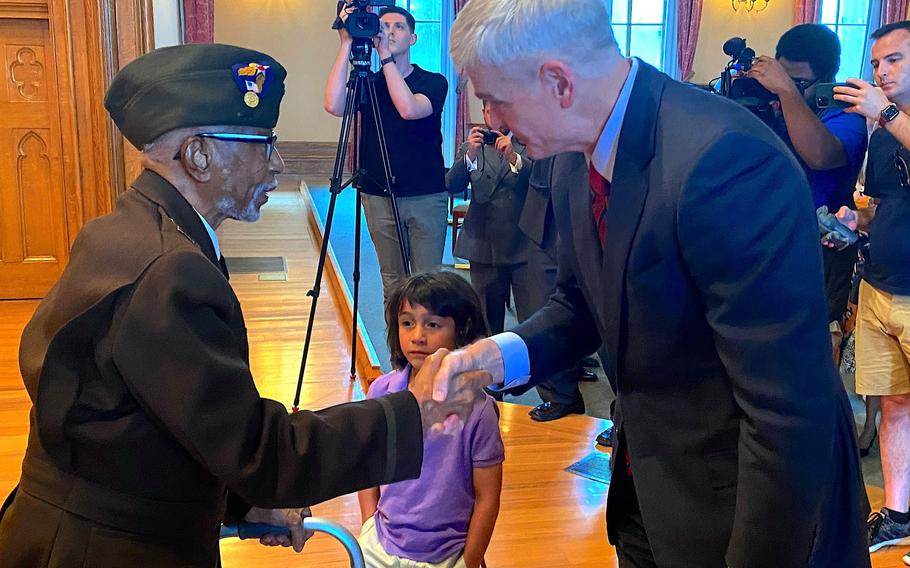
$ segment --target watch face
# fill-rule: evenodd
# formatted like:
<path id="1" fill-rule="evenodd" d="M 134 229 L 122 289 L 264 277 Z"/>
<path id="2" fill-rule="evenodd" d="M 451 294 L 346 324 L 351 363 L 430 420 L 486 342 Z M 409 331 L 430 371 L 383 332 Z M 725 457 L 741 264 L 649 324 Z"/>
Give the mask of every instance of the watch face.
<path id="1" fill-rule="evenodd" d="M 896 105 L 892 104 L 887 107 L 881 112 L 881 116 L 885 121 L 890 121 L 897 117 L 899 111 Z"/>

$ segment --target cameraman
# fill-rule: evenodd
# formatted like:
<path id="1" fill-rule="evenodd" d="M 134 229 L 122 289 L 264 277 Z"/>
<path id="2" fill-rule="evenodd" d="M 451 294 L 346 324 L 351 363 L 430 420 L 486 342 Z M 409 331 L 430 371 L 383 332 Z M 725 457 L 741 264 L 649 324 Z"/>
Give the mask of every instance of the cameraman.
<path id="1" fill-rule="evenodd" d="M 811 187 L 816 208 L 825 205 L 832 213 L 852 203 L 852 196 L 867 146 L 867 133 L 865 121 L 862 117 L 839 108 L 818 109 L 816 105 L 816 87 L 818 83 L 832 82 L 839 68 L 840 44 L 837 35 L 824 25 L 804 24 L 793 27 L 779 39 L 774 59 L 764 56 L 757 58 L 748 74 L 779 98 L 782 122 L 776 130 L 793 151 L 805 172 Z M 845 313 L 857 254 L 855 245 L 839 251 L 823 247 L 823 258 L 828 314 L 834 352 L 839 350 L 841 334 L 840 322 Z"/>
<path id="2" fill-rule="evenodd" d="M 414 17 L 407 11 L 395 6 L 382 9 L 379 14 L 381 31 L 372 41 L 380 60 L 381 70 L 370 77 L 375 89 L 393 180 L 391 190 L 397 200 L 402 233 L 413 273 L 432 271 L 441 264 L 447 224 L 447 196 L 445 189 L 441 121 L 448 85 L 444 76 L 424 70 L 411 62 L 410 50 L 417 40 Z M 386 192 L 386 183 L 372 107 L 367 104 L 362 106 L 360 157 L 365 176 L 362 182 L 363 205 L 369 231 L 377 252 L 386 299 L 405 273 L 401 260 L 398 236 L 390 200 Z M 343 25 L 339 30 L 341 44 L 325 88 L 324 107 L 331 115 L 343 116 L 349 61 L 353 40 Z M 353 10 L 349 3 L 338 16 L 345 22 Z"/>

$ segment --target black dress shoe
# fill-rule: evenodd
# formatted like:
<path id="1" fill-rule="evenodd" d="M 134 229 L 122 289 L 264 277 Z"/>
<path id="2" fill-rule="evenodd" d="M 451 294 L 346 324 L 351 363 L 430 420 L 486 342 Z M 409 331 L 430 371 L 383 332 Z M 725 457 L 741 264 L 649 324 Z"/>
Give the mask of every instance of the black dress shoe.
<path id="1" fill-rule="evenodd" d="M 598 378 L 595 372 L 583 367 L 579 367 L 577 374 L 579 381 L 586 382 L 597 382 Z"/>
<path id="2" fill-rule="evenodd" d="M 493 398 L 494 400 L 502 402 L 504 394 L 500 391 L 495 391 L 491 390 L 487 387 L 483 387 L 484 392 Z"/>
<path id="3" fill-rule="evenodd" d="M 584 414 L 585 408 L 583 400 L 572 403 L 566 403 L 544 402 L 533 409 L 529 412 L 529 416 L 534 420 L 540 422 L 545 422 L 559 419 L 570 414 Z"/>
<path id="4" fill-rule="evenodd" d="M 596 367 L 600 364 L 597 358 L 593 356 L 588 356 L 583 358 L 582 358 L 580 362 L 582 366 L 589 367 Z"/>
<path id="5" fill-rule="evenodd" d="M 612 447 L 612 437 L 614 428 L 612 425 L 599 434 L 596 438 L 596 444 L 607 447 Z"/>

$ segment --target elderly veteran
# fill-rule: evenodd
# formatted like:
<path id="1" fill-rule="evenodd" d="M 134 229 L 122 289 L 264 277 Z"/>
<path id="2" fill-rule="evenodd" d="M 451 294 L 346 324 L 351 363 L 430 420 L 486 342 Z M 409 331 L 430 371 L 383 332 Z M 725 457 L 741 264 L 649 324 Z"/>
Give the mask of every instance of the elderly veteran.
<path id="1" fill-rule="evenodd" d="M 21 340 L 20 367 L 31 400 L 30 433 L 20 483 L 0 510 L 0 564 L 7 568 L 30 566 L 215 566 L 219 564 L 218 531 L 224 519 L 280 523 L 291 527 L 291 538 L 266 535 L 263 544 L 292 544 L 299 552 L 306 537 L 299 525 L 305 510 L 271 508 L 302 507 L 360 489 L 418 477 L 422 458 L 423 423 L 435 411 L 454 419 L 424 394 L 422 408 L 410 392 L 290 416 L 282 404 L 259 396 L 249 369 L 247 338 L 240 303 L 232 290 L 214 231 L 226 218 L 255 222 L 283 167 L 273 135 L 284 90 L 285 68 L 265 54 L 228 45 L 185 45 L 157 50 L 128 64 L 114 79 L 104 104 L 124 136 L 142 152 L 143 172 L 119 199 L 114 213 L 87 224 L 75 241 L 68 267 L 28 323 Z"/>

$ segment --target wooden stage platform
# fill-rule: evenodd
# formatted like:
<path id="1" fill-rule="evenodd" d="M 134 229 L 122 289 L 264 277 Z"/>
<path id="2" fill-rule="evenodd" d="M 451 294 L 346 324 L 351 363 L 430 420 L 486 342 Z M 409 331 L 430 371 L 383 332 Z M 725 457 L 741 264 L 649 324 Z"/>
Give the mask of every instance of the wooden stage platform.
<path id="1" fill-rule="evenodd" d="M 565 467 L 596 450 L 592 441 L 604 425 L 603 421 L 578 415 L 543 425 L 530 420 L 525 406 L 503 404 L 501 424 L 506 450 L 502 507 L 486 560 L 490 568 L 527 568 L 560 567 L 609 568 L 617 565 L 614 549 L 605 541 L 605 485 L 562 471 Z M 230 280 L 242 303 L 249 332 L 252 371 L 262 395 L 290 404 L 294 393 L 310 300 L 306 295 L 315 274 L 318 249 L 309 231 L 307 204 L 292 183 L 273 193 L 260 221 L 254 225 L 228 221 L 223 228 L 220 245 L 227 256 L 286 256 L 288 268 L 287 281 L 261 281 L 256 275 L 234 274 Z M 20 462 L 25 449 L 30 405 L 19 375 L 16 357 L 20 332 L 38 303 L 25 301 L 0 302 L 0 501 L 18 481 Z M 301 407 L 315 409 L 364 397 L 362 385 L 348 381 L 349 338 L 331 293 L 324 287 L 319 303 L 312 346 L 303 388 Z M 305 566 L 341 568 L 347 566 L 346 556 L 334 541 L 320 535 L 311 540 L 299 556 L 288 550 L 263 547 L 254 542 L 224 541 L 222 547 L 225 567 Z M 356 496 L 349 495 L 313 507 L 313 514 L 337 520 L 356 533 L 360 529 Z M 901 549 L 890 549 L 873 556 L 875 568 L 902 568 Z M 870 487 L 873 505 L 881 505 L 881 491 Z"/>

